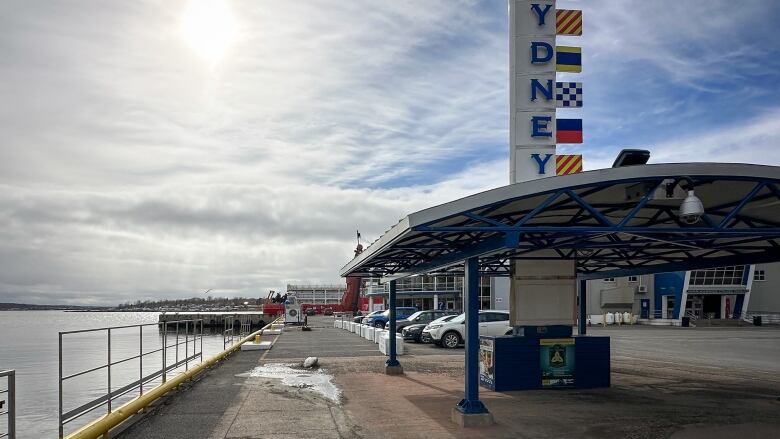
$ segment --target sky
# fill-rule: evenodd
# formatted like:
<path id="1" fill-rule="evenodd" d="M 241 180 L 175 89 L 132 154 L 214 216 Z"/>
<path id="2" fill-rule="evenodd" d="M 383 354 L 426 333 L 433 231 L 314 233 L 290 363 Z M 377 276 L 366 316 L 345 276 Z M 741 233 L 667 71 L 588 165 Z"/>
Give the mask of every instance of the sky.
<path id="1" fill-rule="evenodd" d="M 110 305 L 126 301 L 196 296 L 211 288 L 213 295 L 261 297 L 290 283 L 341 283 L 338 270 L 351 259 L 357 228 L 369 243 L 410 212 L 508 183 L 508 20 L 505 0 L 305 0 L 257 0 L 75 1 L 5 0 L 0 7 L 0 302 Z M 711 161 L 780 165 L 780 40 L 775 29 L 780 21 L 780 3 L 774 1 L 558 0 L 558 8 L 583 9 L 584 36 L 559 38 L 557 43 L 583 47 L 583 74 L 559 74 L 559 79 L 584 82 L 584 108 L 559 112 L 559 117 L 582 117 L 585 143 L 560 147 L 558 152 L 583 153 L 586 170 L 609 167 L 620 148 L 649 148 L 652 162 Z"/>

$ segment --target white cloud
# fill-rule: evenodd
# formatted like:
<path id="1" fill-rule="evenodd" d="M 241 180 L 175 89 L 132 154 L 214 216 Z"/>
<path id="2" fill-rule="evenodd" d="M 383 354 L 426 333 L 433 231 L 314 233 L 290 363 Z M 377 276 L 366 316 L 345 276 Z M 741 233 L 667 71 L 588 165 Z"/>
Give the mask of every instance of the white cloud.
<path id="1" fill-rule="evenodd" d="M 338 282 L 338 270 L 350 258 L 357 227 L 368 240 L 376 238 L 405 214 L 507 182 L 508 99 L 506 19 L 493 3 L 462 0 L 366 2 L 304 1 L 229 2 L 236 25 L 218 59 L 200 56 L 179 34 L 180 19 L 187 2 L 92 2 L 84 9 L 23 0 L 0 3 L 0 93 L 4 98 L 0 118 L 0 301 L 117 303 L 128 299 L 191 295 L 213 287 L 216 294 L 258 296 L 287 282 Z M 657 64 L 674 81 L 691 81 L 694 67 L 676 52 L 673 36 L 678 33 L 713 52 L 711 68 L 729 72 L 721 58 L 744 54 L 718 51 L 715 35 L 749 22 L 759 4 L 741 5 L 730 17 L 679 28 L 679 7 L 670 2 L 660 21 L 649 19 L 660 8 L 647 2 L 560 2 L 560 6 L 586 9 L 587 41 L 585 81 L 593 81 L 619 58 Z M 654 161 L 748 157 L 744 161 L 778 160 L 770 141 L 777 137 L 776 110 L 743 126 L 728 127 L 705 138 L 682 138 L 654 147 Z M 586 153 L 586 168 L 609 166 L 617 151 L 613 145 L 598 145 Z M 587 114 L 589 124 L 615 117 L 605 102 Z M 640 138 L 620 146 L 642 146 Z"/>

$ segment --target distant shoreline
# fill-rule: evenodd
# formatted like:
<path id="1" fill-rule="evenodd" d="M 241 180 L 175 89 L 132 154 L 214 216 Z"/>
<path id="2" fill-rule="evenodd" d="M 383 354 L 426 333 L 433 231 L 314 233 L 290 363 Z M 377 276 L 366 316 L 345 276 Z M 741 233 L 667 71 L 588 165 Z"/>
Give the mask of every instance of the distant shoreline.
<path id="1" fill-rule="evenodd" d="M 0 303 L 0 311 L 42 311 L 47 310 L 70 311 L 94 311 L 98 312 L 103 311 L 113 311 L 112 307 L 87 306 L 71 305 L 40 305 L 32 304 L 10 303 Z"/>

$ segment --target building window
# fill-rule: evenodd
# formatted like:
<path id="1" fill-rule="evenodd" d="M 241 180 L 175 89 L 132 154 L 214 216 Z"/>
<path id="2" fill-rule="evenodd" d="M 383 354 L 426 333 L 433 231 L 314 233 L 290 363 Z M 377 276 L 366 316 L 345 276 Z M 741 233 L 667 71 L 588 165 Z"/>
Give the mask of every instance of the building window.
<path id="1" fill-rule="evenodd" d="M 615 282 L 615 278 L 604 278 L 603 281 L 606 282 L 610 282 L 614 283 Z"/>
<path id="2" fill-rule="evenodd" d="M 757 281 L 765 281 L 766 279 L 765 270 L 756 270 L 755 273 L 754 280 Z"/>
<path id="3" fill-rule="evenodd" d="M 631 283 L 638 283 L 639 281 L 639 277 L 637 276 L 628 276 L 628 282 Z"/>
<path id="4" fill-rule="evenodd" d="M 720 286 L 724 285 L 728 286 L 743 285 L 743 278 L 745 270 L 745 266 L 729 266 L 711 269 L 691 271 L 690 278 L 690 284 L 700 286 Z"/>

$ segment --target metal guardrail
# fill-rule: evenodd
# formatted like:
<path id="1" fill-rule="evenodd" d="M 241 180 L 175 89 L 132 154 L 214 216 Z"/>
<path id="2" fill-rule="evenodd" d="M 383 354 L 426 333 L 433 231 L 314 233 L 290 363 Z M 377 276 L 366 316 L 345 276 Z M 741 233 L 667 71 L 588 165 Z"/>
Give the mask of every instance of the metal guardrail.
<path id="1" fill-rule="evenodd" d="M 223 320 L 223 329 L 222 333 L 223 339 L 223 349 L 227 348 L 227 346 L 231 346 L 235 341 L 236 339 L 240 339 L 251 333 L 252 322 L 251 315 L 233 314 L 228 323 L 227 315 Z M 235 322 L 239 323 L 237 332 Z"/>
<path id="2" fill-rule="evenodd" d="M 68 435 L 67 439 L 95 439 L 99 437 L 107 437 L 112 429 L 134 414 L 142 410 L 150 404 L 184 382 L 191 379 L 197 374 L 223 360 L 239 349 L 242 344 L 248 342 L 256 335 L 261 334 L 264 330 L 271 327 L 280 320 L 278 318 L 261 329 L 250 334 L 222 352 L 203 361 L 189 370 L 177 375 L 170 380 L 129 401 L 112 412 L 105 415 L 99 419 L 93 421 L 76 431 Z"/>
<path id="3" fill-rule="evenodd" d="M 0 432 L 0 439 L 16 439 L 15 423 L 16 401 L 15 376 L 15 370 L 2 370 L 0 373 L 0 378 L 5 377 L 6 379 L 6 388 L 0 388 L 0 417 L 5 416 L 7 417 L 7 429 L 6 433 Z"/>
<path id="4" fill-rule="evenodd" d="M 754 317 L 761 317 L 762 324 L 780 324 L 780 312 L 742 312 L 742 319 L 748 322 L 752 323 Z"/>
<path id="5" fill-rule="evenodd" d="M 65 425 L 105 405 L 108 413 L 112 413 L 112 401 L 137 389 L 140 395 L 144 395 L 144 384 L 161 377 L 163 384 L 167 381 L 168 373 L 184 366 L 186 372 L 189 368 L 189 363 L 199 358 L 202 362 L 203 319 L 196 319 L 111 327 L 59 332 L 59 410 L 58 414 L 59 438 L 63 438 Z M 63 376 L 63 336 L 89 333 L 106 332 L 106 342 L 107 363 L 102 365 Z M 106 368 L 106 393 L 101 396 L 72 409 L 64 411 L 64 401 L 63 384 L 68 380 L 102 370 Z M 132 330 L 138 328 L 138 355 L 112 361 L 112 333 L 121 330 Z M 112 387 L 112 367 L 138 359 L 138 379 L 117 388 Z M 143 342 L 144 328 L 149 326 L 159 327 L 162 338 L 159 348 L 144 352 Z M 148 374 L 144 374 L 144 358 L 160 352 L 162 360 L 159 368 Z M 176 348 L 172 363 L 169 362 L 168 353 L 171 348 Z M 183 344 L 185 349 L 183 358 L 179 358 L 179 348 Z M 174 340 L 174 344 L 168 344 L 169 335 Z M 171 327 L 176 328 L 169 334 Z M 180 341 L 183 334 L 184 342 Z M 192 354 L 189 353 L 192 345 Z"/>

